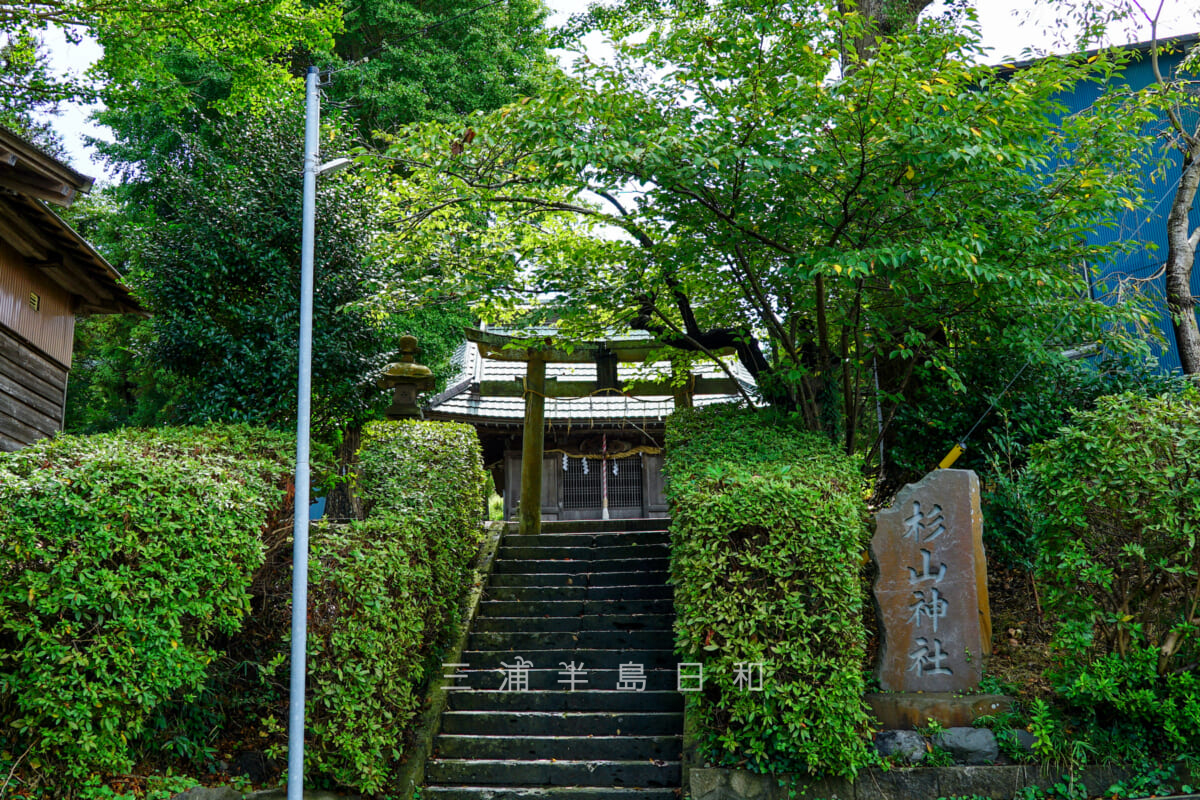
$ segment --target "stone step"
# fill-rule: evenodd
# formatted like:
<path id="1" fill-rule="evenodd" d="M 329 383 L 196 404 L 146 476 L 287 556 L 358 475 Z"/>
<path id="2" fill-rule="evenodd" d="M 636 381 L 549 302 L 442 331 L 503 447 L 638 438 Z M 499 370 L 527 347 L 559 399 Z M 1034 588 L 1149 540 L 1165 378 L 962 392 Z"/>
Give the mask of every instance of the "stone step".
<path id="1" fill-rule="evenodd" d="M 671 630 L 675 618 L 673 614 L 611 614 L 599 615 L 560 617 L 498 617 L 479 616 L 472 622 L 473 632 L 516 631 L 535 629 L 546 632 L 565 631 L 622 630 Z"/>
<path id="2" fill-rule="evenodd" d="M 587 664 L 585 679 L 589 682 L 577 684 L 574 694 L 581 694 L 591 691 L 628 693 L 633 697 L 635 684 L 624 683 L 629 689 L 617 689 L 622 685 L 619 667 L 598 668 Z M 559 663 L 542 662 L 531 655 L 524 655 L 525 659 L 534 662 L 534 667 L 528 670 L 528 692 L 546 691 L 565 691 L 569 686 L 558 682 L 566 678 Z M 467 677 L 457 680 L 456 685 L 463 688 L 462 695 L 471 691 L 499 691 L 504 684 L 505 672 L 497 668 L 473 669 L 468 661 L 468 667 L 460 669 Z M 655 668 L 646 663 L 644 673 L 647 679 L 645 692 L 667 691 L 676 692 L 679 685 L 675 665 L 668 668 Z M 502 660 L 515 665 L 515 654 L 508 654 Z M 528 693 L 507 690 L 503 693 L 520 696 Z M 635 657 L 622 663 L 639 663 Z"/>
<path id="3" fill-rule="evenodd" d="M 431 785 L 422 789 L 422 797 L 440 800 L 677 800 L 676 789 L 669 788 L 601 787 L 582 786 L 530 787 L 480 786 L 472 785 Z"/>
<path id="4" fill-rule="evenodd" d="M 497 560 L 493 566 L 493 573 L 558 573 L 582 571 L 587 572 L 663 572 L 669 570 L 669 560 L 665 557 L 648 557 L 646 558 L 618 558 L 614 559 L 602 558 L 581 560 L 561 559 L 545 559 L 537 560 L 527 559 Z"/>
<path id="5" fill-rule="evenodd" d="M 524 535 L 511 534 L 503 536 L 502 545 L 509 547 L 575 546 L 590 547 L 654 544 L 669 544 L 670 534 L 665 531 L 643 531 L 639 532 L 596 533 L 544 533 L 536 535 Z"/>
<path id="6" fill-rule="evenodd" d="M 512 760 L 434 759 L 428 762 L 425 774 L 427 783 L 454 783 L 477 782 L 498 785 L 551 785 L 572 786 L 583 785 L 606 786 L 620 785 L 657 787 L 678 786 L 680 781 L 680 761 L 648 760 L 630 761 Z"/>
<path id="7" fill-rule="evenodd" d="M 486 599 L 492 601 L 553 601 L 576 600 L 649 600 L 672 599 L 674 587 L 662 585 L 637 585 L 633 586 L 502 586 L 488 588 L 484 594 Z"/>
<path id="8" fill-rule="evenodd" d="M 677 691 L 676 657 L 672 653 L 674 613 L 669 574 L 669 520 L 546 522 L 538 536 L 519 536 L 513 524 L 507 529 L 460 661 L 466 664 L 459 691 L 450 691 L 432 759 L 427 762 L 425 796 L 432 800 L 676 800 L 680 778 L 684 695 Z M 531 662 L 524 691 L 499 690 L 505 679 L 504 662 L 514 667 L 519 657 Z M 581 670 L 572 690 L 563 663 L 572 663 Z M 640 692 L 630 672 L 640 672 L 647 684 Z M 619 665 L 636 665 L 640 670 L 627 669 L 623 682 Z"/>
<path id="9" fill-rule="evenodd" d="M 672 599 L 650 600 L 591 600 L 514 600 L 500 601 L 485 599 L 479 605 L 479 616 L 526 617 L 571 617 L 595 615 L 617 615 L 674 614 L 674 608 Z"/>
<path id="10" fill-rule="evenodd" d="M 669 528 L 670 520 L 665 518 L 636 518 L 634 519 L 608 520 L 584 520 L 542 521 L 540 528 L 541 534 L 556 533 L 595 533 L 637 531 L 665 531 Z M 513 532 L 517 531 L 517 526 L 514 522 L 510 527 Z"/>
<path id="11" fill-rule="evenodd" d="M 497 562 L 516 559 L 526 560 L 570 559 L 584 561 L 625 559 L 667 558 L 670 556 L 668 544 L 645 544 L 641 545 L 629 544 L 613 546 L 538 546 L 516 547 L 505 544 L 499 548 L 496 556 Z"/>
<path id="12" fill-rule="evenodd" d="M 533 662 L 532 669 L 559 669 L 562 663 L 573 663 L 585 671 L 591 668 L 617 670 L 621 664 L 641 665 L 646 669 L 675 669 L 678 661 L 672 649 L 647 650 L 589 649 L 570 649 L 510 651 L 498 650 L 465 650 L 462 655 L 462 662 L 471 670 L 501 670 L 504 662 L 515 666 L 518 656 Z M 580 682 L 576 688 L 601 689 L 609 687 Z M 668 646 L 672 643 L 667 639 L 661 645 Z M 481 686 L 474 686 L 471 688 L 488 688 Z"/>
<path id="13" fill-rule="evenodd" d="M 443 735 L 434 740 L 436 758 L 449 759 L 542 759 L 581 760 L 591 759 L 608 760 L 620 759 L 637 760 L 655 759 L 679 761 L 682 754 L 682 736 L 554 736 L 536 737 Z"/>
<path id="14" fill-rule="evenodd" d="M 499 711 L 446 711 L 442 716 L 441 734 L 525 736 L 641 736 L 682 735 L 683 714 L 675 712 L 546 712 L 537 711 L 521 712 Z"/>
<path id="15" fill-rule="evenodd" d="M 683 710 L 683 694 L 673 691 L 623 691 L 614 688 L 606 690 L 587 690 L 565 691 L 560 690 L 516 691 L 481 690 L 463 691 L 448 692 L 448 708 L 452 710 L 570 711 L 614 711 L 675 712 Z"/>
<path id="16" fill-rule="evenodd" d="M 559 573 L 493 573 L 489 582 L 489 586 L 600 586 L 623 585 L 666 585 L 670 574 L 666 571 L 612 572 L 593 572 L 581 571 L 576 568 L 572 571 L 566 571 Z"/>
<path id="17" fill-rule="evenodd" d="M 521 653 L 548 650 L 650 650 L 663 647 L 665 643 L 673 642 L 674 633 L 669 629 L 663 630 L 623 631 L 613 630 L 566 632 L 543 632 L 529 630 L 536 627 L 536 619 L 524 630 L 470 633 L 467 649 L 474 651 L 498 650 Z"/>

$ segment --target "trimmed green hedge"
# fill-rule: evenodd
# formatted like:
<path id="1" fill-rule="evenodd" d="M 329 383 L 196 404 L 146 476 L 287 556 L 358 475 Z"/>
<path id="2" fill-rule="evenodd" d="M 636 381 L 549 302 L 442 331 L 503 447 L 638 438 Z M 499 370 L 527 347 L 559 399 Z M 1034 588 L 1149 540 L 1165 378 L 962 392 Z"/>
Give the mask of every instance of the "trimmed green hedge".
<path id="1" fill-rule="evenodd" d="M 675 585 L 676 647 L 682 661 L 703 663 L 704 692 L 689 696 L 689 714 L 696 715 L 701 756 L 717 765 L 739 765 L 761 772 L 802 772 L 851 776 L 869 760 L 862 732 L 869 720 L 862 700 L 865 635 L 859 565 L 867 537 L 863 482 L 854 464 L 821 436 L 804 432 L 765 412 L 746 411 L 733 406 L 712 406 L 699 410 L 679 410 L 670 417 L 667 428 L 666 467 L 672 514 L 671 577 Z M 755 692 L 736 686 L 737 664 L 763 662 L 763 691 Z"/>
<path id="2" fill-rule="evenodd" d="M 96 772 L 127 772 L 133 766 L 129 743 L 141 734 L 153 709 L 169 699 L 194 697 L 204 682 L 207 665 L 219 654 L 209 645 L 215 634 L 237 631 L 249 610 L 248 585 L 263 560 L 261 533 L 284 517 L 295 443 L 287 436 L 242 426 L 211 426 L 201 428 L 130 430 L 88 437 L 64 436 L 0 456 L 0 722 L 14 752 L 29 751 L 24 764 L 47 775 L 77 779 Z"/>
<path id="3" fill-rule="evenodd" d="M 202 428 L 130 430 L 85 437 L 64 436 L 0 458 L 0 749 L 22 755 L 23 777 L 59 786 L 50 795 L 68 797 L 91 776 L 130 772 L 140 753 L 186 749 L 198 768 L 212 755 L 211 744 L 235 716 L 240 723 L 287 715 L 277 673 L 286 666 L 290 563 L 287 558 L 294 448 L 292 437 L 244 426 L 211 426 Z M 317 524 L 311 536 L 309 655 L 308 771 L 314 780 L 374 793 L 387 786 L 428 683 L 460 622 L 480 537 L 487 482 L 474 429 L 456 424 L 400 422 L 372 424 L 364 431 L 357 485 L 371 512 L 368 520 L 347 525 Z"/>
<path id="4" fill-rule="evenodd" d="M 405 735 L 420 708 L 426 683 L 440 672 L 441 657 L 463 618 L 463 601 L 473 581 L 472 568 L 482 535 L 481 523 L 488 482 L 474 428 L 462 424 L 403 421 L 373 423 L 364 430 L 357 472 L 358 492 L 369 512 L 367 521 L 340 526 L 319 525 L 312 538 L 313 568 L 310 593 L 309 764 L 313 774 L 322 774 L 338 785 L 369 793 L 385 789 L 405 746 Z"/>

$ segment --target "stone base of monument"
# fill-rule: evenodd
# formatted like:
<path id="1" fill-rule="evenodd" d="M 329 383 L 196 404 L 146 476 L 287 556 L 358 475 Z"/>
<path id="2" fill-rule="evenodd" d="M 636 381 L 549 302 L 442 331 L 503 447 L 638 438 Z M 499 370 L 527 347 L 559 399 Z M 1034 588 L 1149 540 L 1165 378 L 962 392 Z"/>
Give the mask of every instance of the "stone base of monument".
<path id="1" fill-rule="evenodd" d="M 981 717 L 990 716 L 1010 710 L 1014 701 L 1011 697 L 995 694 L 962 695 L 938 692 L 888 692 L 866 694 L 864 699 L 884 729 L 911 730 L 928 726 L 931 719 L 943 727 L 956 727 L 971 726 L 973 722 Z"/>

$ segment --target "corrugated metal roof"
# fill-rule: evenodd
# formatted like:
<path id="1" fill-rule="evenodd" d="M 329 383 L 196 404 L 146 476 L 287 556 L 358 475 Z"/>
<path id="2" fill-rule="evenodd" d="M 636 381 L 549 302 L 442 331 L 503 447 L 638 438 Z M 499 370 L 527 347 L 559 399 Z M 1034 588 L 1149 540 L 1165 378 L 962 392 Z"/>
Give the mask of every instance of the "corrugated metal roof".
<path id="1" fill-rule="evenodd" d="M 1085 59 L 1099 53 L 1113 50 L 1122 51 L 1139 51 L 1143 54 L 1148 53 L 1152 43 L 1151 41 L 1142 41 L 1117 46 L 1092 49 L 1076 55 Z M 1192 33 L 1157 39 L 1160 48 L 1186 48 L 1200 41 L 1200 34 Z M 1019 70 L 1045 61 L 1047 57 L 1043 56 L 1000 65 L 1001 71 Z"/>
<path id="2" fill-rule="evenodd" d="M 552 325 L 526 327 L 487 326 L 486 331 L 491 334 L 516 338 L 535 338 L 556 337 L 560 332 L 558 328 Z M 650 341 L 654 338 L 649 332 L 638 330 L 627 329 L 623 330 L 610 330 L 603 333 L 603 340 L 611 342 L 633 342 Z"/>

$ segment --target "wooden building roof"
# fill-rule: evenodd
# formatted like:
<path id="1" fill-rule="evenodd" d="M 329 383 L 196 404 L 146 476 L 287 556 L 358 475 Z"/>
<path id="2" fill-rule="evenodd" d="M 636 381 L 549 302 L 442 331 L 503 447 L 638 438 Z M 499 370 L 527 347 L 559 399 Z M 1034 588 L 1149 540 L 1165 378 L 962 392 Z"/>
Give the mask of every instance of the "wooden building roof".
<path id="1" fill-rule="evenodd" d="M 141 307 L 121 282 L 121 275 L 73 229 L 46 204 L 68 207 L 79 194 L 89 192 L 94 181 L 44 152 L 10 130 L 0 126 L 0 237 L 25 258 L 26 262 L 76 298 L 76 311 L 82 313 L 142 313 Z"/>

